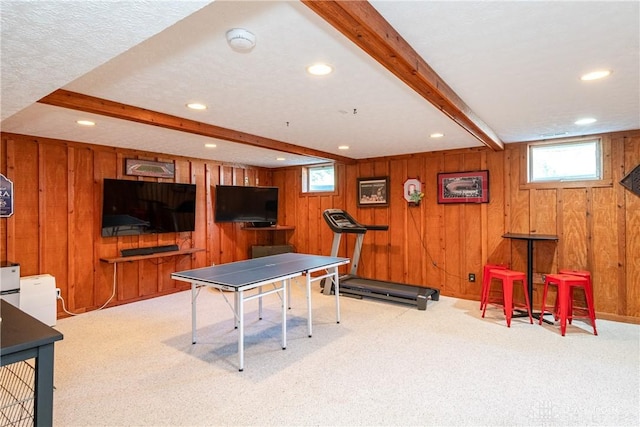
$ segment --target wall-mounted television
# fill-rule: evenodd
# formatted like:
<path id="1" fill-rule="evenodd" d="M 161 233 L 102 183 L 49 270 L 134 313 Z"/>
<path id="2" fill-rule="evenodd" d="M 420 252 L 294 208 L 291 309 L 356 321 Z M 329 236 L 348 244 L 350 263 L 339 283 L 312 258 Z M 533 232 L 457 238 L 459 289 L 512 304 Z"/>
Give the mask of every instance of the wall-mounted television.
<path id="1" fill-rule="evenodd" d="M 112 179 L 104 178 L 101 233 L 103 237 L 160 233 L 182 232 L 195 231 L 196 188 L 196 184 L 170 183 Z"/>
<path id="2" fill-rule="evenodd" d="M 277 224 L 278 214 L 278 187 L 270 187 L 240 186 L 222 185 L 215 186 L 215 212 L 214 217 L 216 222 L 238 222 L 251 223 L 255 226 L 269 226 Z"/>

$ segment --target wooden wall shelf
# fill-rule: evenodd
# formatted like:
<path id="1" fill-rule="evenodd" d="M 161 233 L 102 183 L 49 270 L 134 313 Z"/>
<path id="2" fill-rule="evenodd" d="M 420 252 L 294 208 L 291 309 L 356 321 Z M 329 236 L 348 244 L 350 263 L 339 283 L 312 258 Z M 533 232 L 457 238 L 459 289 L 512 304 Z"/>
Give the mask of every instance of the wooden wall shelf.
<path id="1" fill-rule="evenodd" d="M 146 259 L 160 258 L 163 257 L 185 255 L 192 254 L 198 252 L 204 251 L 206 249 L 198 248 L 188 248 L 175 251 L 161 252 L 150 254 L 121 257 L 105 258 L 100 258 L 100 261 L 112 264 L 123 262 L 134 261 Z"/>

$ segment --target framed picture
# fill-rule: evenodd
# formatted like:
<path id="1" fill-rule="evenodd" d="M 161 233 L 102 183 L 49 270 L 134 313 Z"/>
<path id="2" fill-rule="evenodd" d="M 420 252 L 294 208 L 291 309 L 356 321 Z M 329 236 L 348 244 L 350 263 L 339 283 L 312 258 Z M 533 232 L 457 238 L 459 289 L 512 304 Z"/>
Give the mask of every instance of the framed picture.
<path id="1" fill-rule="evenodd" d="M 439 173 L 437 178 L 438 186 L 438 203 L 442 204 L 447 203 L 489 203 L 489 191 L 488 170 L 481 170 L 481 171 L 447 173 Z"/>
<path id="2" fill-rule="evenodd" d="M 357 183 L 358 207 L 378 206 L 388 206 L 388 193 L 389 177 L 376 177 L 374 178 L 358 178 Z"/>
<path id="3" fill-rule="evenodd" d="M 638 164 L 630 173 L 623 178 L 620 182 L 624 187 L 636 195 L 640 196 L 640 164 Z"/>
<path id="4" fill-rule="evenodd" d="M 173 162 L 160 162 L 127 158 L 125 161 L 125 175 L 143 176 L 163 178 L 174 178 L 175 174 L 175 166 Z"/>
<path id="5" fill-rule="evenodd" d="M 0 218 L 7 218 L 12 216 L 14 212 L 14 186 L 13 182 L 2 174 L 0 174 Z"/>

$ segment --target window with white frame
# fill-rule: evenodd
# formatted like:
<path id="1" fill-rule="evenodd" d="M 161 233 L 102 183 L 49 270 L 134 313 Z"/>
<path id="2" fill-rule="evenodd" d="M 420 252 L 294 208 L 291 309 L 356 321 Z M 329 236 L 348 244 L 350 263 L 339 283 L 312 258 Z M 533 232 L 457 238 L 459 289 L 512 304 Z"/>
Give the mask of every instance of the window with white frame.
<path id="1" fill-rule="evenodd" d="M 331 192 L 335 191 L 335 171 L 334 164 L 323 164 L 317 165 L 302 167 L 302 186 L 303 192 L 309 193 L 318 192 Z"/>
<path id="2" fill-rule="evenodd" d="M 557 142 L 534 143 L 528 144 L 528 183 L 538 183 L 558 181 L 574 181 L 597 180 L 602 179 L 602 145 L 600 139 L 588 139 Z"/>

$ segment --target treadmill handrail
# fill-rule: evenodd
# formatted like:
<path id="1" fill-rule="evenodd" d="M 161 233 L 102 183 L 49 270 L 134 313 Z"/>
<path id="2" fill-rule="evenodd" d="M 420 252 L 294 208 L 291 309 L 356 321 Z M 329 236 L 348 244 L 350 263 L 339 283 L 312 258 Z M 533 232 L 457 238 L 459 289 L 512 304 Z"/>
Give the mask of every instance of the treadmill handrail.
<path id="1" fill-rule="evenodd" d="M 386 231 L 390 228 L 389 227 L 388 225 L 366 225 L 364 226 L 367 230 L 378 231 Z"/>

